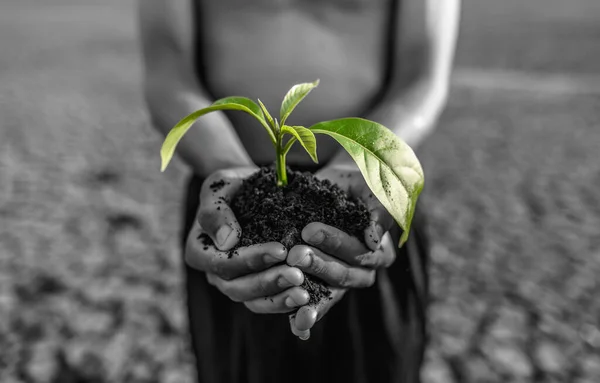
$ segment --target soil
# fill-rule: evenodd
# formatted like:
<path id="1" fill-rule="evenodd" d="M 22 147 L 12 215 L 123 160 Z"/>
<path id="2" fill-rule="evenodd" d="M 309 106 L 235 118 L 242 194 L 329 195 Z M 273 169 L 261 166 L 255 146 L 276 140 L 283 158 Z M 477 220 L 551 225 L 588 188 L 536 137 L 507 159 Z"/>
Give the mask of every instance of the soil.
<path id="1" fill-rule="evenodd" d="M 212 191 L 218 191 L 223 188 L 226 184 L 228 184 L 227 182 L 223 180 L 219 180 L 212 183 L 209 187 Z"/>
<path id="2" fill-rule="evenodd" d="M 301 235 L 302 229 L 311 222 L 320 222 L 337 228 L 362 239 L 364 230 L 369 225 L 369 216 L 366 206 L 361 201 L 350 196 L 336 185 L 327 180 L 319 180 L 309 172 L 300 172 L 288 170 L 288 186 L 281 188 L 276 185 L 276 173 L 272 167 L 264 167 L 243 182 L 230 204 L 242 229 L 241 236 L 238 247 L 274 241 L 281 243 L 289 249 L 296 245 L 304 244 Z M 314 305 L 323 299 L 330 298 L 331 293 L 324 283 L 314 277 L 306 275 L 303 287 L 309 292 L 310 298 L 309 304 Z"/>

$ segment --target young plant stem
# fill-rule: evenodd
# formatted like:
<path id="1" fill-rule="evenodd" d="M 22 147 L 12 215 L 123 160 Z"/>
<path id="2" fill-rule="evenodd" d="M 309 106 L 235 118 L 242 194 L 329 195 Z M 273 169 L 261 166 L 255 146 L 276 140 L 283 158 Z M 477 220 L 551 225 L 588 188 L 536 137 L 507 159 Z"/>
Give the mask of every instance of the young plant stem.
<path id="1" fill-rule="evenodd" d="M 287 186 L 287 178 L 285 158 L 287 153 L 282 146 L 282 140 L 280 136 L 277 144 L 276 151 L 277 152 L 276 163 L 277 185 L 281 187 Z"/>

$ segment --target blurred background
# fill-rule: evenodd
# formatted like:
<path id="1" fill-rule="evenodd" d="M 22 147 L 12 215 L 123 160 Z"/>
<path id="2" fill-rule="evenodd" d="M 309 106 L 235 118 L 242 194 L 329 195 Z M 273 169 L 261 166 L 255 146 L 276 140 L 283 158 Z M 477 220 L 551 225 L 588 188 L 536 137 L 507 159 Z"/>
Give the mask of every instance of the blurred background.
<path id="1" fill-rule="evenodd" d="M 150 126 L 141 95 L 141 72 L 134 0 L 3 0 L 0 4 L 0 382 L 192 382 L 193 368 L 187 344 L 178 239 L 184 167 L 180 161 L 163 175 L 158 171 L 160 137 Z M 424 198 L 429 208 L 433 250 L 431 277 L 433 300 L 430 310 L 431 343 L 422 375 L 424 382 L 553 382 L 598 383 L 600 374 L 600 0 L 463 0 L 462 25 L 449 105 L 436 132 L 419 151 L 428 179 Z"/>

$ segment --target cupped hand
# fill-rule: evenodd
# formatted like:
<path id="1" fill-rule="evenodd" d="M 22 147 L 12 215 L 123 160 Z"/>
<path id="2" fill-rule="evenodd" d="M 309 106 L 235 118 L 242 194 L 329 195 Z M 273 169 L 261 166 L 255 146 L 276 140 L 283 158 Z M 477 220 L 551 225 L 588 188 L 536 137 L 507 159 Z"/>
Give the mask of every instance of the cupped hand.
<path id="1" fill-rule="evenodd" d="M 304 275 L 298 268 L 289 266 L 283 263 L 287 256 L 287 251 L 281 243 L 273 242 L 238 248 L 231 254 L 231 250 L 236 246 L 241 235 L 241 229 L 228 203 L 245 178 L 255 171 L 255 168 L 237 168 L 219 171 L 209 176 L 202 186 L 200 197 L 200 206 L 197 218 L 188 236 L 185 251 L 185 261 L 191 267 L 205 272 L 209 282 L 234 302 L 243 302 L 246 307 L 256 313 L 284 313 L 306 304 L 309 298 L 307 292 L 299 287 L 304 282 Z"/>
<path id="2" fill-rule="evenodd" d="M 396 251 L 392 238 L 389 232 L 393 224 L 393 219 L 371 192 L 359 171 L 353 166 L 339 167 L 327 167 L 315 175 L 319 178 L 330 180 L 354 197 L 359 198 L 365 203 L 370 215 L 370 222 L 364 233 L 364 242 L 336 228 L 317 222 L 308 224 L 302 231 L 302 239 L 309 245 L 299 245 L 290 249 L 287 259 L 287 264 L 322 280 L 329 286 L 332 293 L 331 299 L 325 299 L 314 305 L 303 306 L 294 314 L 290 315 L 290 326 L 293 333 L 302 339 L 309 339 L 310 330 L 344 295 L 349 288 L 363 288 L 372 286 L 375 282 L 377 268 L 387 268 L 395 261 Z"/>

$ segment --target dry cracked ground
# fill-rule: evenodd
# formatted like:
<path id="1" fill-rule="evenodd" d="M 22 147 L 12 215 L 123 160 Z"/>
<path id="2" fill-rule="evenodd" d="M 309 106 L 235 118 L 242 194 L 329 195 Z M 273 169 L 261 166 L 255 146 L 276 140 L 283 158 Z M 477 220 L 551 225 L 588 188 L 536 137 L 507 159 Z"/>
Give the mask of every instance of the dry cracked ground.
<path id="1" fill-rule="evenodd" d="M 187 343 L 178 241 L 184 167 L 179 163 L 164 175 L 157 172 L 159 137 L 151 129 L 140 95 L 140 66 L 132 1 L 10 1 L 0 4 L 0 382 L 192 382 L 193 370 Z M 480 382 L 555 382 L 594 383 L 600 381 L 600 153 L 600 94 L 455 85 L 438 131 L 419 152 L 427 174 L 426 200 L 432 238 L 430 329 L 431 342 L 422 376 L 425 383 Z M 596 1 L 576 1 L 571 8 L 556 0 L 529 5 L 517 16 L 492 2 L 472 2 L 466 12 L 458 66 L 588 74 L 598 69 L 600 29 L 593 18 L 600 14 Z"/>

